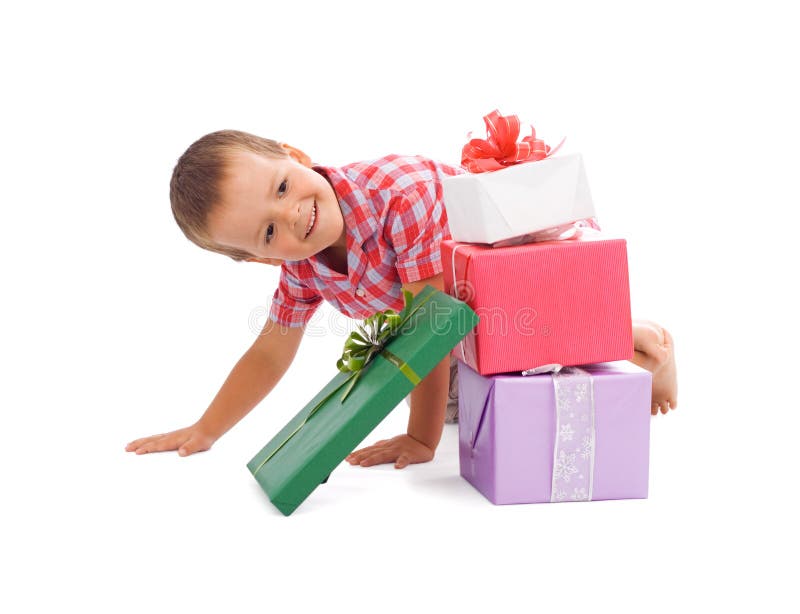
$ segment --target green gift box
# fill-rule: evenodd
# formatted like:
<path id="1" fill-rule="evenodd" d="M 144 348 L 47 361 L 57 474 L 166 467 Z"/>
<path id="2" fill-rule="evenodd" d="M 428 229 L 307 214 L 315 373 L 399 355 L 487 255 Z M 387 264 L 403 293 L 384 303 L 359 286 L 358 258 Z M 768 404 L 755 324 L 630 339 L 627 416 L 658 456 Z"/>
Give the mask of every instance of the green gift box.
<path id="1" fill-rule="evenodd" d="M 383 312 L 368 320 L 379 317 L 382 324 L 387 318 L 396 325 L 402 323 L 385 344 L 372 346 L 363 369 L 352 373 L 340 372 L 247 464 L 248 468 L 276 507 L 285 515 L 290 515 L 333 470 L 411 391 L 419 380 L 423 379 L 478 322 L 478 316 L 464 303 L 427 285 L 400 314 Z M 347 354 L 352 347 L 352 335 L 345 348 L 344 362 L 362 366 L 364 359 Z"/>

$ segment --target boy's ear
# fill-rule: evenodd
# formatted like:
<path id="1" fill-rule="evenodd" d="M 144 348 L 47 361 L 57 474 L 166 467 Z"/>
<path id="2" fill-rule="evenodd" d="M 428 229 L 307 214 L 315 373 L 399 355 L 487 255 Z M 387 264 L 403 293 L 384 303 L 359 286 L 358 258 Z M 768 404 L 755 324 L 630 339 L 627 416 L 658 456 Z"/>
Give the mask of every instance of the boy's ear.
<path id="1" fill-rule="evenodd" d="M 244 259 L 248 262 L 257 262 L 270 265 L 277 266 L 281 266 L 284 260 L 272 258 L 265 258 L 253 257 Z"/>
<path id="2" fill-rule="evenodd" d="M 285 143 L 281 143 L 281 145 L 287 152 L 291 157 L 301 164 L 308 167 L 312 167 L 312 162 L 309 156 L 299 149 L 289 145 Z"/>

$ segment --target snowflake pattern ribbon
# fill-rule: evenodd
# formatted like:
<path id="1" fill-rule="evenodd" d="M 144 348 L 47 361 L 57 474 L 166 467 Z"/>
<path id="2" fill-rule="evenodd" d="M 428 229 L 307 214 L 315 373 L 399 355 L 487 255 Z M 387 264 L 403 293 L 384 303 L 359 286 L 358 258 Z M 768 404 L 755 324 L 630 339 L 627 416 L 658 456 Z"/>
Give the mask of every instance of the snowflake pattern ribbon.
<path id="1" fill-rule="evenodd" d="M 556 422 L 551 493 L 551 503 L 567 500 L 576 501 L 590 501 L 592 497 L 595 448 L 595 414 L 592 376 L 587 372 L 578 368 L 566 368 L 552 375 L 555 389 L 556 413 Z"/>
<path id="2" fill-rule="evenodd" d="M 553 149 L 536 136 L 535 129 L 531 125 L 531 134 L 517 142 L 520 130 L 520 121 L 516 115 L 502 116 L 497 109 L 483 117 L 488 135 L 486 139 L 471 138 L 462 150 L 461 166 L 473 173 L 478 173 L 499 170 L 523 162 L 539 161 L 555 153 L 563 145 L 564 139 Z"/>

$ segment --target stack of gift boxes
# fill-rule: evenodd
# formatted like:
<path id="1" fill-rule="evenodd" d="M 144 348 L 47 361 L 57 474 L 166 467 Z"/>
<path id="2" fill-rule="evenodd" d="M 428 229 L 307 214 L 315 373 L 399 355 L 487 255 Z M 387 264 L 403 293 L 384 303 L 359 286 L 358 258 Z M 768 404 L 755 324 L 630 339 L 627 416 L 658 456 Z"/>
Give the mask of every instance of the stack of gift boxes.
<path id="1" fill-rule="evenodd" d="M 459 398 L 459 447 L 461 475 L 495 504 L 646 498 L 648 477 L 651 374 L 629 362 L 633 349 L 626 244 L 623 239 L 609 237 L 595 230 L 595 214 L 580 154 L 549 156 L 495 170 L 448 177 L 443 182 L 443 193 L 452 239 L 441 244 L 446 292 L 467 303 L 481 319 L 453 351 L 458 360 Z"/>

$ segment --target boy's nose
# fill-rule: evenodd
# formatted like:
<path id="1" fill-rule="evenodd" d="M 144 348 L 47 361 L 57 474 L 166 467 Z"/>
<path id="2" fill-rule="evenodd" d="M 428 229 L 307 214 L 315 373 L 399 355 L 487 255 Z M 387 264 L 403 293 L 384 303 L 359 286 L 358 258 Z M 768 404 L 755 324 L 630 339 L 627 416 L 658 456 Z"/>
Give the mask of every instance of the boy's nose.
<path id="1" fill-rule="evenodd" d="M 295 203 L 287 206 L 283 209 L 283 221 L 290 229 L 294 229 L 298 222 L 300 217 L 300 203 Z"/>

